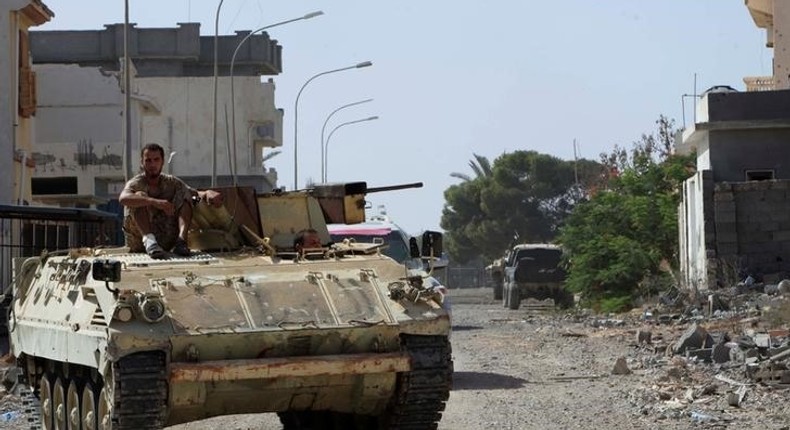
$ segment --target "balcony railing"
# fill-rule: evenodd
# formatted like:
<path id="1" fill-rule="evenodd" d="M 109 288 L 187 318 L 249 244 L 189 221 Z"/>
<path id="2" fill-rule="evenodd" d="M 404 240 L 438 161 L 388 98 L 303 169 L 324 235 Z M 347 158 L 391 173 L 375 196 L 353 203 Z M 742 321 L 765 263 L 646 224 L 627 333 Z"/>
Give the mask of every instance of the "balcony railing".
<path id="1" fill-rule="evenodd" d="M 117 245 L 118 230 L 121 224 L 118 214 L 87 209 L 24 206 L 0 205 L 0 295 L 11 285 L 13 258 L 40 255 L 44 250 L 51 252 L 80 247 L 107 246 Z"/>
<path id="2" fill-rule="evenodd" d="M 760 77 L 744 77 L 743 79 L 746 86 L 746 91 L 771 91 L 775 90 L 775 86 L 774 81 L 772 76 L 764 76 Z"/>

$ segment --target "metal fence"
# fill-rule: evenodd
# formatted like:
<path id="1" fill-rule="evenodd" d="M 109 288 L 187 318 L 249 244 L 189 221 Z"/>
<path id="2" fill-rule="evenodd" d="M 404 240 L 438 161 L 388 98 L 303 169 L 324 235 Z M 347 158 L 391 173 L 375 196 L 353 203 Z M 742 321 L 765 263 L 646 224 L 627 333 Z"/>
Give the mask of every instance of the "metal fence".
<path id="1" fill-rule="evenodd" d="M 0 205 L 0 293 L 4 293 L 11 283 L 13 272 L 13 258 L 39 255 L 45 250 L 50 252 L 79 247 L 106 246 L 119 245 L 118 240 L 121 223 L 118 214 L 89 209 Z"/>
<path id="2" fill-rule="evenodd" d="M 470 267 L 450 267 L 446 269 L 447 273 L 446 285 L 449 288 L 482 288 L 488 286 L 489 278 L 484 268 Z"/>

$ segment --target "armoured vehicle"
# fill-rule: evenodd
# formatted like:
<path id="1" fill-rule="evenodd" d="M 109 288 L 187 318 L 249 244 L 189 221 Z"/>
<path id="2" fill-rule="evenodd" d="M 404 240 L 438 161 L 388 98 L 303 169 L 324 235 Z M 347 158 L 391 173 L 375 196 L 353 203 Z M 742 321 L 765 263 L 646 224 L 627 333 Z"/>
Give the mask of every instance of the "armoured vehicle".
<path id="1" fill-rule="evenodd" d="M 513 247 L 508 253 L 501 264 L 504 274 L 502 295 L 503 305 L 508 308 L 515 310 L 519 308 L 522 299 L 533 298 L 540 300 L 552 298 L 556 305 L 566 308 L 572 306 L 574 301 L 572 294 L 564 289 L 565 272 L 561 265 L 562 250 L 559 246 L 551 244 L 520 244 Z"/>
<path id="2" fill-rule="evenodd" d="M 490 278 L 490 282 L 493 289 L 493 296 L 494 300 L 501 300 L 503 299 L 505 259 L 503 257 L 495 260 L 485 268 L 486 272 Z"/>
<path id="3" fill-rule="evenodd" d="M 449 318 L 439 294 L 425 287 L 422 277 L 411 275 L 404 266 L 381 254 L 378 245 L 351 242 L 331 243 L 326 222 L 354 223 L 364 221 L 365 193 L 422 185 L 369 188 L 363 181 L 257 195 L 251 188 L 229 187 L 221 190 L 225 197 L 223 207 L 214 209 L 201 202 L 195 206 L 189 244 L 195 255 L 156 261 L 144 254 L 128 254 L 128 248 L 83 248 L 16 261 L 9 318 L 9 340 L 24 379 L 39 400 L 40 426 L 46 429 L 153 429 L 225 414 L 277 412 L 285 428 L 436 429 L 451 388 L 452 370 Z M 321 238 L 322 247 L 296 250 L 294 240 L 304 229 L 315 229 Z M 423 236 L 422 250 L 427 260 L 441 253 L 441 234 L 429 232 Z M 412 256 L 420 252 L 416 240 L 409 244 Z"/>

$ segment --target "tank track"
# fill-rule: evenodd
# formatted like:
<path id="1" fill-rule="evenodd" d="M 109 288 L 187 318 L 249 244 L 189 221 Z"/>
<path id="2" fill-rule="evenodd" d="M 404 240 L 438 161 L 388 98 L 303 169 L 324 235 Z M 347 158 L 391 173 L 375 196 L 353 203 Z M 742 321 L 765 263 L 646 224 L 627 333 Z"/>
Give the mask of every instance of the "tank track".
<path id="1" fill-rule="evenodd" d="M 168 391 L 165 353 L 160 351 L 152 351 L 133 354 L 122 358 L 113 364 L 114 376 L 114 405 L 112 415 L 113 429 L 124 430 L 141 430 L 145 429 L 156 430 L 161 429 L 165 426 L 167 413 L 167 401 Z"/>
<path id="2" fill-rule="evenodd" d="M 419 430 L 436 429 L 450 392 L 452 381 L 453 365 L 451 357 L 451 346 L 449 340 L 446 336 L 432 336 L 402 335 L 402 348 L 411 354 L 413 370 L 400 375 L 395 396 L 384 428 L 402 430 Z"/>
<path id="3" fill-rule="evenodd" d="M 449 396 L 452 381 L 453 365 L 451 358 L 451 346 L 447 336 L 429 336 L 403 335 L 401 345 L 403 350 L 409 352 L 412 358 L 413 371 L 399 374 L 394 397 L 383 416 L 379 417 L 337 413 L 329 411 L 302 411 L 278 413 L 284 430 L 321 430 L 348 429 L 364 430 L 375 429 L 386 430 L 424 430 L 437 429 L 445 403 Z"/>
<path id="4" fill-rule="evenodd" d="M 40 430 L 42 427 L 40 402 L 32 390 L 25 385 L 24 386 L 20 380 L 17 390 L 18 395 L 20 396 L 22 400 L 23 410 L 27 420 L 30 430 Z"/>

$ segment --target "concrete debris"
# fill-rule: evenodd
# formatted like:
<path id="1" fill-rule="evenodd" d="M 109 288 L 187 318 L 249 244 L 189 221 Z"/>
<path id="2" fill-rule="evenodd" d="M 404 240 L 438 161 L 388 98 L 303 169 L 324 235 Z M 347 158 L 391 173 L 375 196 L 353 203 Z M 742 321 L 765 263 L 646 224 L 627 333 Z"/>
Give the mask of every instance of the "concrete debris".
<path id="1" fill-rule="evenodd" d="M 674 345 L 673 350 L 675 354 L 683 354 L 690 350 L 696 350 L 713 347 L 713 339 L 704 328 L 695 323 L 680 337 Z"/>
<path id="2" fill-rule="evenodd" d="M 647 344 L 651 344 L 652 338 L 652 332 L 651 332 L 647 330 L 637 330 L 636 335 L 636 341 L 638 345 Z"/>
<path id="3" fill-rule="evenodd" d="M 616 362 L 612 371 L 612 375 L 628 375 L 632 373 L 630 369 L 627 364 L 626 357 L 619 357 Z"/>
<path id="4" fill-rule="evenodd" d="M 769 402 L 786 401 L 790 382 L 790 279 L 779 278 L 768 284 L 754 278 L 748 278 L 731 289 L 722 288 L 713 292 L 686 293 L 672 292 L 672 301 L 660 300 L 634 312 L 635 317 L 625 323 L 635 337 L 634 356 L 628 356 L 628 362 L 641 364 L 639 374 L 653 375 L 651 381 L 645 388 L 648 393 L 638 393 L 632 398 L 640 413 L 661 420 L 691 418 L 695 426 L 726 426 L 730 422 L 738 423 L 739 414 L 746 410 L 764 410 Z M 650 352 L 654 354 L 652 360 L 641 356 Z"/>
<path id="5" fill-rule="evenodd" d="M 744 399 L 748 390 L 746 386 L 743 385 L 734 391 L 728 391 L 727 396 L 727 400 L 729 405 L 735 407 L 740 407 L 740 406 Z"/>

